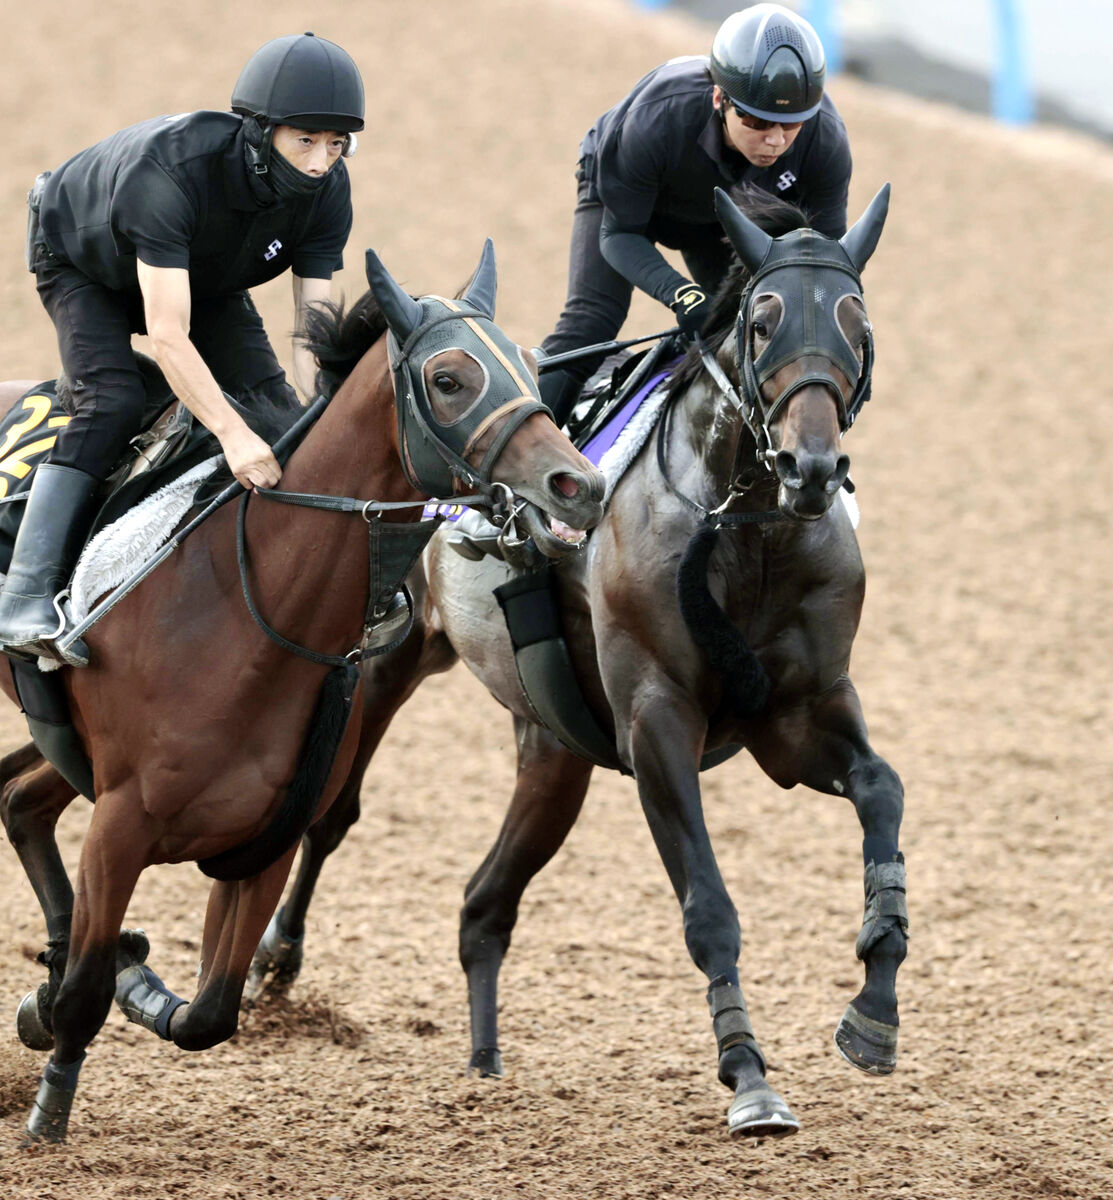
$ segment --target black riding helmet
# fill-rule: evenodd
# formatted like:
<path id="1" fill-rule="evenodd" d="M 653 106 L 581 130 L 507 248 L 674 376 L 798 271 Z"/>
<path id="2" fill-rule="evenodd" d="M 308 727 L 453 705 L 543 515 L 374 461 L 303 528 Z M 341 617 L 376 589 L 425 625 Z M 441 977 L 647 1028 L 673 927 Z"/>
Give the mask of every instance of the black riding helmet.
<path id="1" fill-rule="evenodd" d="M 714 39 L 710 60 L 711 76 L 733 105 L 758 118 L 774 122 L 801 122 L 817 113 L 822 99 L 826 68 L 823 46 L 810 23 L 778 4 L 760 3 L 727 17 Z"/>
<path id="2" fill-rule="evenodd" d="M 312 132 L 329 131 L 352 133 L 364 129 L 364 89 L 359 71 L 351 57 L 339 45 L 310 33 L 276 38 L 266 43 L 248 60 L 233 90 L 231 105 L 233 112 L 257 119 L 262 126 L 289 125 Z"/>

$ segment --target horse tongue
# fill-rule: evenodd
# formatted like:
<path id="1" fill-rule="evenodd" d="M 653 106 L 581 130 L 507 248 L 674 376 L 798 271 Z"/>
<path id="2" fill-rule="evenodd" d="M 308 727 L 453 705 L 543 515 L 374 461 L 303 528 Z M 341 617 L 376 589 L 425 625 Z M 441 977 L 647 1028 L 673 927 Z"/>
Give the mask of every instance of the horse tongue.
<path id="1" fill-rule="evenodd" d="M 563 541 L 573 544 L 580 544 L 586 539 L 586 532 L 581 529 L 576 529 L 555 518 L 551 520 L 550 527 L 553 533 Z"/>

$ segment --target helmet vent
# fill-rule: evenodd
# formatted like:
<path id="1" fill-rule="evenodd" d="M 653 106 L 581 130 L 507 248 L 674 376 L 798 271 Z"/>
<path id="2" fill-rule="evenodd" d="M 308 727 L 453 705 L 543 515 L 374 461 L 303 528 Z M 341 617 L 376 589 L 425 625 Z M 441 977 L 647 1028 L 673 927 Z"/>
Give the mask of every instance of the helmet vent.
<path id="1" fill-rule="evenodd" d="M 767 52 L 771 52 L 780 46 L 787 45 L 792 47 L 802 54 L 805 50 L 804 41 L 798 30 L 791 26 L 786 25 L 770 26 L 764 34 L 764 47 Z"/>

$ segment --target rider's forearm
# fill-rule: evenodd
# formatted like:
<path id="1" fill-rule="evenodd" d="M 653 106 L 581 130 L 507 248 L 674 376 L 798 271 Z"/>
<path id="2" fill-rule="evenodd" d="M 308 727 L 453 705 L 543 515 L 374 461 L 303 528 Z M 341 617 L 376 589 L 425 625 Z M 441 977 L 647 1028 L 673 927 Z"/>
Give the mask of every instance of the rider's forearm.
<path id="1" fill-rule="evenodd" d="M 152 352 L 175 395 L 202 424 L 220 439 L 245 424 L 243 420 L 228 403 L 215 379 L 184 330 L 171 322 L 167 327 L 149 330 Z"/>
<path id="2" fill-rule="evenodd" d="M 292 370 L 294 381 L 298 390 L 307 402 L 316 398 L 316 385 L 317 363 L 315 358 L 299 338 L 295 337 L 292 350 Z"/>
<path id="3" fill-rule="evenodd" d="M 636 286 L 664 304 L 672 306 L 677 289 L 689 283 L 688 279 L 669 264 L 653 243 L 643 233 L 621 229 L 611 222 L 608 216 L 604 216 L 600 237 L 600 248 L 604 258 L 610 266 Z"/>

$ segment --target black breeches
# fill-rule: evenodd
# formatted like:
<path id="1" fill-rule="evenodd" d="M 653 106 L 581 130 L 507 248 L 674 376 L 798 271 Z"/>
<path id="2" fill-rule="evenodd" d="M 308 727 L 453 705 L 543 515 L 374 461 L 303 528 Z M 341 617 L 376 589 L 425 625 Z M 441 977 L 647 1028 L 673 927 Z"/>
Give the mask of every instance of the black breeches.
<path id="1" fill-rule="evenodd" d="M 146 391 L 130 345 L 133 333 L 146 331 L 140 294 L 114 291 L 92 281 L 68 263 L 41 251 L 36 263 L 37 290 L 56 328 L 62 366 L 71 384 L 75 412 L 69 423 L 60 430 L 48 461 L 72 467 L 102 479 L 111 472 L 142 425 Z M 293 395 L 247 292 L 194 301 L 190 321 L 190 338 L 221 388 L 248 407 L 272 404 L 289 408 Z"/>

